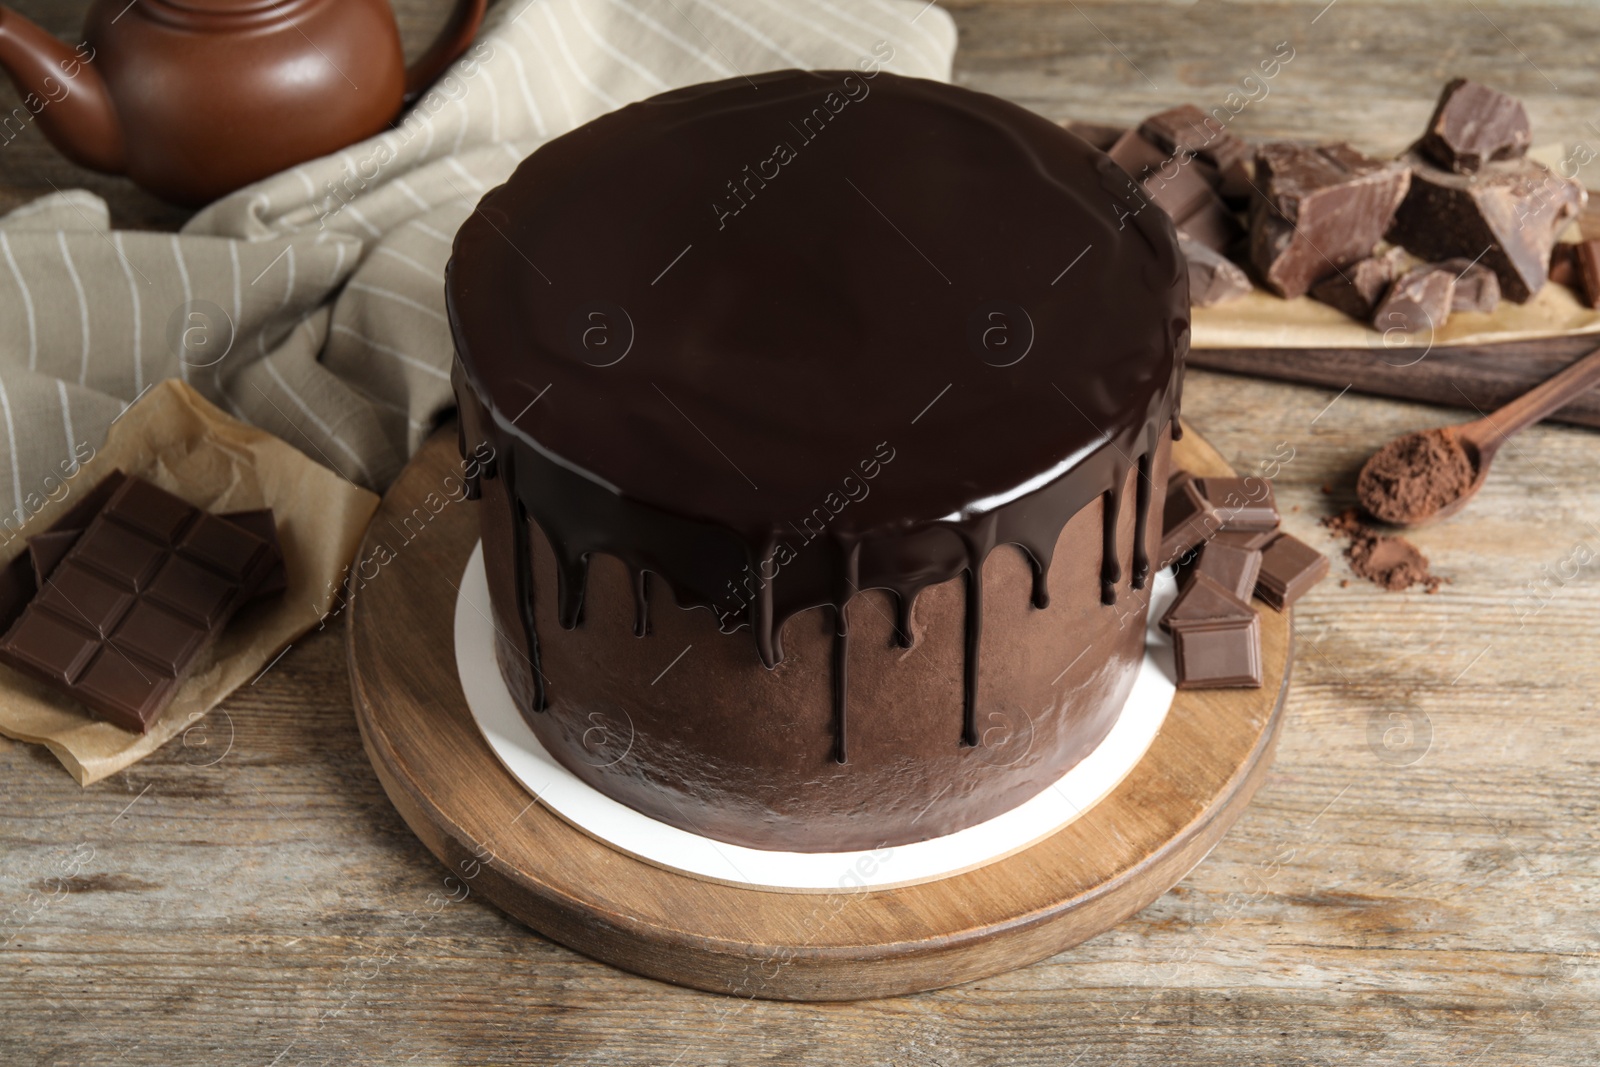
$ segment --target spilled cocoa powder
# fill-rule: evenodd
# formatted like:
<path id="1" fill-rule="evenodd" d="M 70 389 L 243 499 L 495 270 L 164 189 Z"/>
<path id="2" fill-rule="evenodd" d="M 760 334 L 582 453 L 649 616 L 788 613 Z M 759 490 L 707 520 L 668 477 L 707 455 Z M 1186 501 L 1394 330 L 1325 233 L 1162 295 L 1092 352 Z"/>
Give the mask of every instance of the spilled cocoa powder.
<path id="1" fill-rule="evenodd" d="M 1474 463 L 1452 428 L 1446 427 L 1409 434 L 1391 441 L 1371 457 L 1361 470 L 1357 486 L 1358 499 L 1369 513 L 1382 521 L 1397 525 L 1407 525 L 1427 519 L 1468 492 L 1476 476 Z"/>
<path id="2" fill-rule="evenodd" d="M 1402 591 L 1421 584 L 1428 593 L 1435 593 L 1447 579 L 1432 574 L 1427 559 L 1417 547 L 1403 537 L 1380 534 L 1362 522 L 1357 508 L 1349 508 L 1339 514 L 1322 519 L 1321 524 L 1334 533 L 1350 540 L 1344 554 L 1354 574 L 1391 591 Z"/>

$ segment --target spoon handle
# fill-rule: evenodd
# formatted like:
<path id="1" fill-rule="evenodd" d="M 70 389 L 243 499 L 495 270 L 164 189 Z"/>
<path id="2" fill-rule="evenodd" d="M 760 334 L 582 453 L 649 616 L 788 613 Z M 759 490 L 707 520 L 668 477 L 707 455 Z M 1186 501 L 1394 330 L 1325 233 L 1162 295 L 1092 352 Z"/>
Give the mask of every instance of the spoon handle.
<path id="1" fill-rule="evenodd" d="M 1541 420 L 1600 381 L 1600 349 L 1596 349 L 1528 392 L 1493 412 L 1487 419 L 1501 436 L 1509 436 Z"/>

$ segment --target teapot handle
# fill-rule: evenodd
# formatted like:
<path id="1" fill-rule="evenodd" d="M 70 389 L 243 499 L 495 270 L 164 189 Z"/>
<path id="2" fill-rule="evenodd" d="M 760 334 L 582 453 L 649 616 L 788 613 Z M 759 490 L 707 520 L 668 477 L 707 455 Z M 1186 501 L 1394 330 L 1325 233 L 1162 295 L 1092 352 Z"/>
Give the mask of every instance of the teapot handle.
<path id="1" fill-rule="evenodd" d="M 409 104 L 422 95 L 450 64 L 460 57 L 473 40 L 483 20 L 488 0 L 458 0 L 449 20 L 433 43 L 419 59 L 407 69 L 405 80 L 405 102 Z"/>

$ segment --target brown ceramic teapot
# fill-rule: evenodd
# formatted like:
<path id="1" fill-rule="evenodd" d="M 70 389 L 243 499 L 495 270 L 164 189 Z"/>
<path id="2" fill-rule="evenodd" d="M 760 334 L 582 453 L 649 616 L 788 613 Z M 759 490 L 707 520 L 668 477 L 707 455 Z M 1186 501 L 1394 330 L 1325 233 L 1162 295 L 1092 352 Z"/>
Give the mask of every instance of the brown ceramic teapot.
<path id="1" fill-rule="evenodd" d="M 199 205 L 280 170 L 334 151 L 380 132 L 468 46 L 482 21 L 487 0 L 458 0 L 449 24 L 417 64 L 406 70 L 396 21 L 385 0 L 93 0 L 81 44 L 68 46 L 0 5 L 0 64 L 23 96 L 25 109 L 59 151 L 83 166 L 127 177 L 174 204 Z"/>

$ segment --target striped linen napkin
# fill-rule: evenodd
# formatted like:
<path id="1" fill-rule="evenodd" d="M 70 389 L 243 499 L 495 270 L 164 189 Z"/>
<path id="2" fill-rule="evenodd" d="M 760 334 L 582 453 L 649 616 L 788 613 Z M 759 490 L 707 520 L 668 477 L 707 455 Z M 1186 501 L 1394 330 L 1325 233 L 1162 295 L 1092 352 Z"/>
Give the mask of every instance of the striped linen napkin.
<path id="1" fill-rule="evenodd" d="M 538 145 L 618 106 L 679 86 L 782 68 L 855 68 L 864 60 L 901 74 L 948 80 L 957 35 L 946 13 L 924 0 L 508 0 L 496 8 L 474 46 L 396 128 L 335 155 L 309 162 L 232 194 L 198 213 L 177 235 L 112 230 L 105 202 L 82 190 L 48 195 L 0 219 L 0 514 L 7 536 L 38 509 L 80 455 L 98 446 L 112 421 L 152 383 L 176 376 L 237 417 L 270 431 L 360 485 L 382 491 L 453 403 L 448 375 L 452 354 L 441 284 L 454 233 L 476 203 Z"/>

